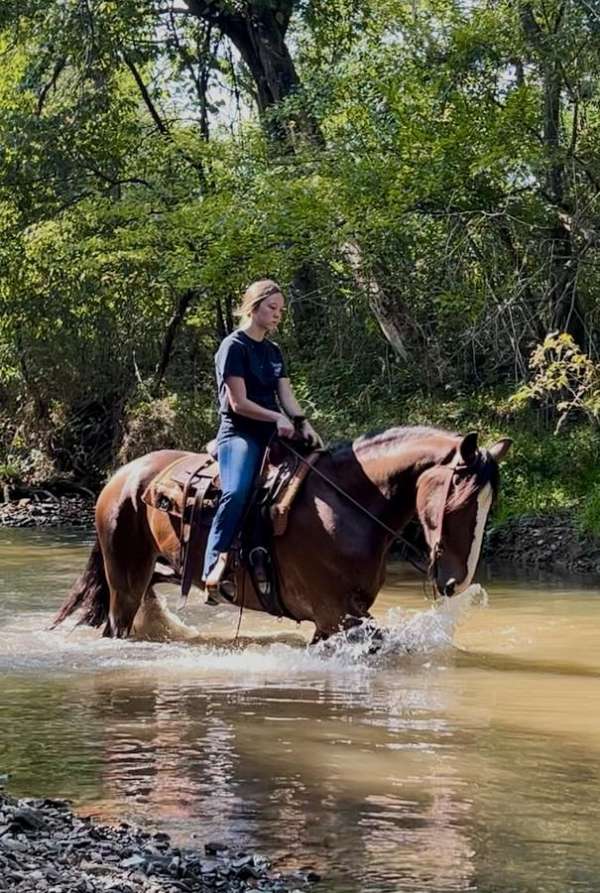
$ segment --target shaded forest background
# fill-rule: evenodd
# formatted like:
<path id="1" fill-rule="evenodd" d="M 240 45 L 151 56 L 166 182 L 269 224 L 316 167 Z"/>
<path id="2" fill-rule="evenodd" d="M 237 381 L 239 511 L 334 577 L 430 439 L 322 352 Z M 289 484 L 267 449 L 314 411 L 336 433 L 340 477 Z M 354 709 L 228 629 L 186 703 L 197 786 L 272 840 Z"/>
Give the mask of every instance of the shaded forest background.
<path id="1" fill-rule="evenodd" d="M 289 359 L 294 387 L 316 426 L 329 438 L 347 437 L 377 427 L 421 421 L 516 438 L 506 473 L 500 518 L 530 512 L 574 511 L 583 528 L 600 533 L 600 8 L 594 0 L 205 0 L 4 0 L 0 7 L 0 483 L 52 486 L 70 480 L 96 489 L 114 466 L 156 446 L 199 448 L 216 424 L 212 358 L 219 340 L 232 326 L 232 310 L 248 282 L 267 275 L 280 281 L 289 300 L 286 324 L 278 337 Z"/>

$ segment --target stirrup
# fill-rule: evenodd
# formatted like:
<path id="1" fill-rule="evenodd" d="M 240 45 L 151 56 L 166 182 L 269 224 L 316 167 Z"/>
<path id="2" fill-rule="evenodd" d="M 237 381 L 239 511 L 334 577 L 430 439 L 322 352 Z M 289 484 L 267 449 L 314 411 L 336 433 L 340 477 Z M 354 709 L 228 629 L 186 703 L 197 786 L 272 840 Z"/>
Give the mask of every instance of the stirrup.
<path id="1" fill-rule="evenodd" d="M 270 588 L 269 570 L 270 558 L 268 550 L 262 546 L 256 546 L 249 552 L 248 559 L 255 582 L 262 594 L 267 594 Z"/>

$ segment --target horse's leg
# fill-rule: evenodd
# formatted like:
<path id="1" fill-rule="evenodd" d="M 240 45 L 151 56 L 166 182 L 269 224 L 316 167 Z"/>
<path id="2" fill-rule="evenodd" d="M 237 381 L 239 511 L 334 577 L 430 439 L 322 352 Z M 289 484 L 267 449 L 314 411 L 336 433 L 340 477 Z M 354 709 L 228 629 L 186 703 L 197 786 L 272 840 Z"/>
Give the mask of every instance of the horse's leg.
<path id="1" fill-rule="evenodd" d="M 126 503 L 115 517 L 108 524 L 98 531 L 103 549 L 106 575 L 109 587 L 109 613 L 108 620 L 103 632 L 103 636 L 122 638 L 130 634 L 134 619 L 143 597 L 150 584 L 156 559 L 156 553 L 151 536 L 144 518 L 139 517 L 133 510 L 130 503 Z"/>
<path id="2" fill-rule="evenodd" d="M 369 631 L 374 628 L 375 622 L 369 610 L 374 601 L 375 595 L 359 587 L 354 587 L 350 589 L 340 589 L 336 597 L 325 603 L 319 605 L 314 617 L 316 628 L 311 644 L 315 644 L 339 633 L 349 633 L 351 639 L 351 631 L 366 624 Z"/>
<path id="3" fill-rule="evenodd" d="M 151 584 L 144 594 L 140 607 L 133 622 L 132 633 L 139 639 L 155 641 L 184 641 L 196 638 L 199 634 L 198 629 L 187 625 L 168 609 L 165 598 L 155 592 Z"/>
<path id="4" fill-rule="evenodd" d="M 133 574 L 131 572 L 123 576 L 111 566 L 111 571 L 107 571 L 110 591 L 109 612 L 109 619 L 103 632 L 104 636 L 121 638 L 129 636 L 134 619 L 151 580 L 154 566 L 154 559 L 152 555 L 143 567 L 138 566 Z"/>
<path id="5" fill-rule="evenodd" d="M 310 644 L 311 646 L 327 640 L 332 636 L 343 633 L 349 642 L 368 640 L 369 644 L 368 654 L 373 654 L 378 652 L 381 647 L 383 636 L 382 630 L 376 625 L 376 621 L 369 611 L 358 614 L 347 614 L 335 626 L 323 627 L 317 626 Z"/>
<path id="6" fill-rule="evenodd" d="M 330 634 L 320 630 L 316 629 L 312 639 L 309 646 L 314 646 L 320 642 L 328 640 Z"/>

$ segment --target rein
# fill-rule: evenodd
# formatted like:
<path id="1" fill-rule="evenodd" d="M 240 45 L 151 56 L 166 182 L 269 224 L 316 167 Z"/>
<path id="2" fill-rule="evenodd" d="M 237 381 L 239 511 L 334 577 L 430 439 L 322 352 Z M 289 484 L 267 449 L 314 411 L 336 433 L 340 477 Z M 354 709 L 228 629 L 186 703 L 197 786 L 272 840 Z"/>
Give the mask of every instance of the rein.
<path id="1" fill-rule="evenodd" d="M 393 540 L 397 541 L 417 555 L 419 562 L 407 555 L 406 559 L 418 570 L 423 572 L 423 567 L 421 562 L 422 554 L 413 544 L 378 518 L 320 470 L 313 463 L 312 465 L 286 441 L 282 440 L 280 442 L 300 461 L 309 466 L 309 470 L 315 473 L 330 486 L 379 526 L 392 536 Z M 441 540 L 441 525 L 443 518 L 445 506 L 453 475 L 450 475 L 443 505 L 439 539 Z M 434 564 L 432 559 L 430 567 Z M 437 545 L 439 549 L 439 540 Z"/>

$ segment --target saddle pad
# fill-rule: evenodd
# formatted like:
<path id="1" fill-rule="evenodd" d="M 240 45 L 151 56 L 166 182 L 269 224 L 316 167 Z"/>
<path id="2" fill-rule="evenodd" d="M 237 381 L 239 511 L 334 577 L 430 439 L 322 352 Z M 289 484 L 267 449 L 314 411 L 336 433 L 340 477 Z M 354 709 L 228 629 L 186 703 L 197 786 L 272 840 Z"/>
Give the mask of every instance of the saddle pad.
<path id="1" fill-rule="evenodd" d="M 192 453 L 184 456 L 170 464 L 152 480 L 142 495 L 142 500 L 153 508 L 166 512 L 180 518 L 184 515 L 184 498 L 192 496 L 195 489 L 193 484 L 188 488 L 189 481 L 196 476 L 207 477 L 211 479 L 213 485 L 218 487 L 218 464 L 211 456 L 205 453 Z"/>

